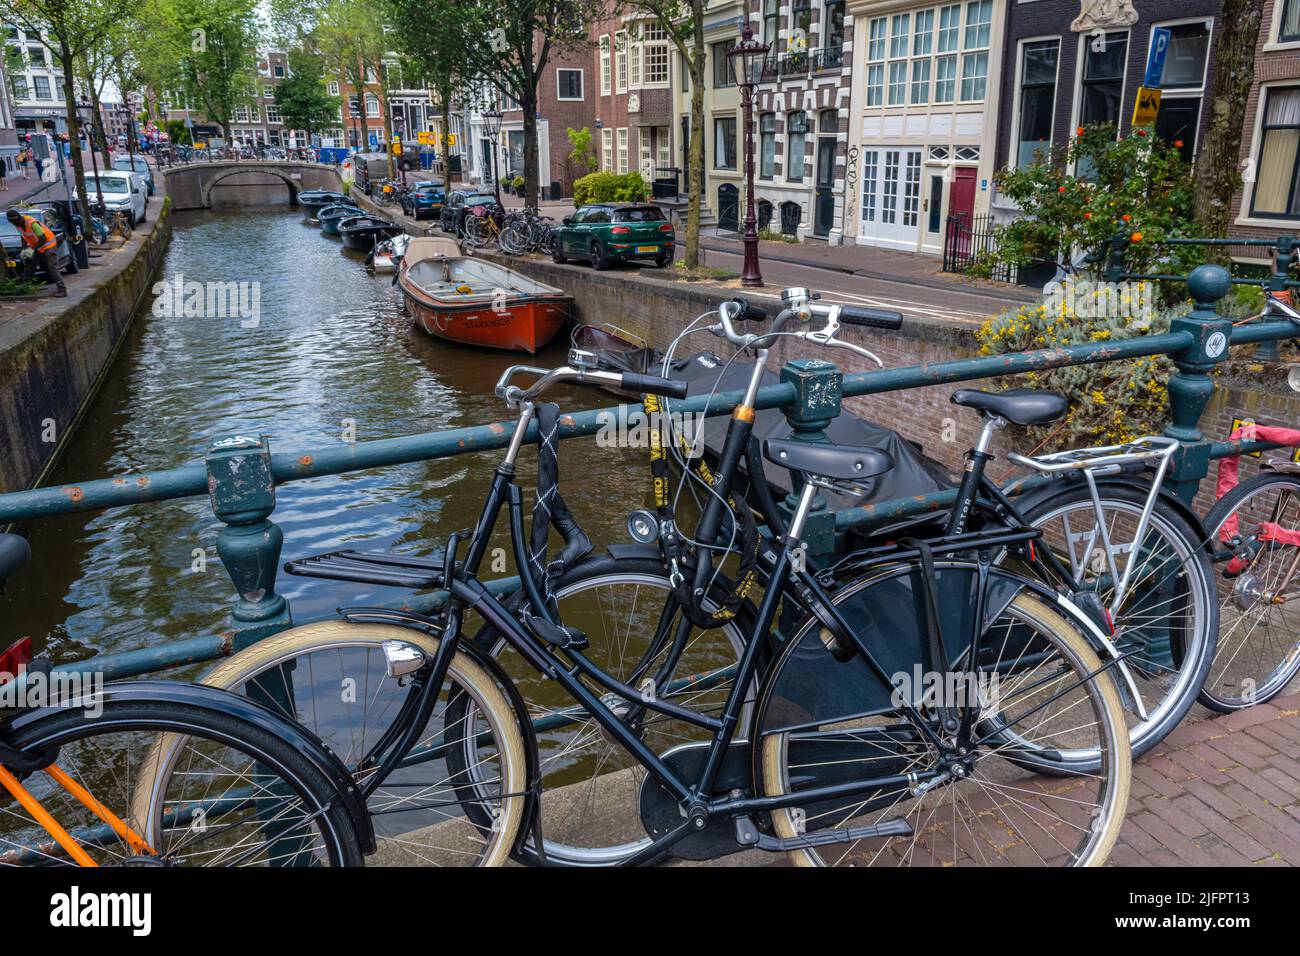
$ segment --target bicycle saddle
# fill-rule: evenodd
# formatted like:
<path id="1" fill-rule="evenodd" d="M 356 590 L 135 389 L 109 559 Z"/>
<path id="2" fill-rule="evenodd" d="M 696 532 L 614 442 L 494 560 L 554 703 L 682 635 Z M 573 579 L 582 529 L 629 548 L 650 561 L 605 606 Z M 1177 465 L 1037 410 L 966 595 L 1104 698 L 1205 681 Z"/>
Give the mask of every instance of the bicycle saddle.
<path id="1" fill-rule="evenodd" d="M 11 534 L 0 534 L 0 583 L 31 557 L 31 552 L 27 541 L 19 535 Z"/>
<path id="2" fill-rule="evenodd" d="M 789 440 L 766 439 L 763 444 L 764 455 L 769 461 L 791 470 L 839 481 L 848 481 L 864 479 L 887 472 L 895 466 L 888 453 L 873 448 Z"/>
<path id="3" fill-rule="evenodd" d="M 1068 400 L 1060 393 L 1052 390 L 1027 388 L 995 392 L 967 389 L 956 390 L 949 400 L 954 404 L 976 409 L 987 414 L 992 414 L 1018 425 L 1037 425 L 1055 421 L 1064 415 L 1068 408 Z"/>

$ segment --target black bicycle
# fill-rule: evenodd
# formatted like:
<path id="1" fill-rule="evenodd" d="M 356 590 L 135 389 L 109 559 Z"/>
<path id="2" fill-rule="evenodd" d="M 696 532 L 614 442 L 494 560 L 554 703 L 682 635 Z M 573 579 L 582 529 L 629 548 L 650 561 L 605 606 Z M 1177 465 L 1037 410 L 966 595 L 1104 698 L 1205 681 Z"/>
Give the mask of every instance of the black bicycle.
<path id="1" fill-rule="evenodd" d="M 1099 864 L 1117 837 L 1127 797 L 1130 757 L 1122 705 L 1110 673 L 1048 587 L 998 563 L 997 555 L 1028 550 L 1041 534 L 1033 529 L 966 530 L 938 543 L 908 537 L 861 560 L 859 597 L 873 617 L 854 617 L 802 563 L 802 537 L 818 489 L 851 486 L 891 468 L 889 457 L 873 449 L 768 441 L 767 459 L 794 472 L 801 489 L 785 534 L 774 540 L 762 575 L 745 555 L 737 587 L 721 571 L 736 526 L 730 483 L 750 436 L 754 398 L 770 341 L 785 334 L 819 346 L 861 349 L 836 337 L 841 323 L 897 327 L 897 314 L 813 303 L 804 292 L 760 335 L 736 332 L 737 306 L 723 306 L 716 331 L 759 357 L 749 391 L 733 412 L 723 453 L 694 534 L 660 525 L 655 542 L 613 546 L 596 556 L 558 493 L 555 407 L 540 397 L 562 381 L 679 398 L 685 383 L 574 364 L 550 370 L 516 366 L 504 373 L 497 390 L 519 417 L 474 531 L 453 535 L 443 554 L 424 558 L 347 550 L 288 563 L 294 574 L 449 591 L 444 611 L 429 616 L 380 608 L 344 608 L 341 620 L 287 630 L 226 660 L 204 680 L 279 705 L 334 744 L 368 800 L 384 861 L 492 864 L 513 853 L 532 861 L 567 864 L 646 863 L 668 854 L 702 859 L 750 848 L 792 853 L 800 863 Z M 523 590 L 504 601 L 478 576 L 503 509 Z M 527 528 L 515 465 L 526 439 L 539 444 L 539 499 Z M 550 526 L 566 541 L 557 557 L 547 553 Z M 339 702 L 340 679 L 366 691 Z M 1095 768 L 1084 772 L 1069 757 L 1088 753 Z M 526 389 L 512 381 L 529 373 L 539 377 Z"/>

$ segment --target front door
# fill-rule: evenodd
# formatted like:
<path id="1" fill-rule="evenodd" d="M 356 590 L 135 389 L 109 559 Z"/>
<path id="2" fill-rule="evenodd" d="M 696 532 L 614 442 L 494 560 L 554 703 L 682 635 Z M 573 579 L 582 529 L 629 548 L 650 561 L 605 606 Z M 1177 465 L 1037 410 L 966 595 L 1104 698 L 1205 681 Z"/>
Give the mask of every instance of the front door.
<path id="1" fill-rule="evenodd" d="M 973 213 L 977 170 L 973 167 L 956 167 L 950 189 L 949 200 L 949 216 L 964 216 L 968 222 Z"/>
<path id="2" fill-rule="evenodd" d="M 739 231 L 739 190 L 733 183 L 723 183 L 718 190 L 718 201 L 717 230 L 735 232 Z"/>
<path id="3" fill-rule="evenodd" d="M 818 138 L 816 176 L 816 201 L 814 219 L 814 235 L 824 237 L 828 235 L 834 225 L 834 213 L 835 201 L 834 190 L 835 176 L 836 138 L 832 136 L 822 136 Z"/>
<path id="4" fill-rule="evenodd" d="M 860 219 L 860 237 L 870 244 L 903 249 L 916 249 L 919 234 L 922 151 L 918 148 L 870 146 L 862 150 L 862 213 Z"/>

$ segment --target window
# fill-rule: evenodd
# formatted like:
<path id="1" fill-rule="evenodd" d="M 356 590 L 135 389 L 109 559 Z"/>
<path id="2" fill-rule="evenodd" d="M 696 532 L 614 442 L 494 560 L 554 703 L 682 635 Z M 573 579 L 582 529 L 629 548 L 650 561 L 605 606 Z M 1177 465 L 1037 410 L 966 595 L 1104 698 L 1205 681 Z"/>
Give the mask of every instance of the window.
<path id="1" fill-rule="evenodd" d="M 982 100 L 985 96 L 988 64 L 988 52 L 964 55 L 962 59 L 962 72 L 960 94 L 961 101 L 966 102 Z"/>
<path id="2" fill-rule="evenodd" d="M 282 116 L 278 105 L 274 104 L 266 104 L 266 119 L 267 123 L 274 124 L 282 123 Z"/>
<path id="3" fill-rule="evenodd" d="M 823 18 L 822 48 L 829 50 L 842 50 L 844 39 L 844 19 L 845 5 L 844 0 L 827 0 Z"/>
<path id="4" fill-rule="evenodd" d="M 1300 86 L 1267 89 L 1264 114 L 1257 160 L 1257 170 L 1252 202 L 1252 214 L 1265 217 L 1300 218 L 1300 198 L 1296 185 L 1297 160 L 1300 156 Z"/>
<path id="5" fill-rule="evenodd" d="M 928 55 L 932 52 L 933 36 L 934 9 L 916 12 L 912 56 L 918 56 Z"/>
<path id="6" fill-rule="evenodd" d="M 629 172 L 629 134 L 627 128 L 618 128 L 617 133 L 617 172 L 621 174 Z"/>
<path id="7" fill-rule="evenodd" d="M 249 120 L 249 112 L 246 106 L 235 107 L 234 116 L 234 121 L 242 123 L 247 123 Z"/>
<path id="8" fill-rule="evenodd" d="M 763 0 L 763 42 L 767 44 L 772 51 L 776 50 L 779 38 L 779 0 Z"/>
<path id="9" fill-rule="evenodd" d="M 735 116 L 715 117 L 714 168 L 722 170 L 737 170 L 736 121 Z"/>
<path id="10" fill-rule="evenodd" d="M 989 41 L 992 13 L 992 0 L 973 0 L 966 5 L 966 26 L 964 44 L 965 49 L 975 49 L 989 46 Z"/>
<path id="11" fill-rule="evenodd" d="M 331 96 L 338 96 L 340 93 L 340 87 L 338 81 L 331 81 L 327 83 L 327 94 Z"/>
<path id="12" fill-rule="evenodd" d="M 601 94 L 608 96 L 611 92 L 611 66 L 610 39 L 609 35 L 600 36 L 599 50 Z"/>
<path id="13" fill-rule="evenodd" d="M 255 123 L 260 122 L 260 110 L 258 105 L 254 104 L 249 106 L 249 114 L 251 122 Z"/>
<path id="14" fill-rule="evenodd" d="M 911 94 L 910 101 L 913 105 L 923 105 L 928 103 L 931 60 L 928 58 L 912 60 Z"/>
<path id="15" fill-rule="evenodd" d="M 1190 162 L 1193 157 L 1205 87 L 1207 62 L 1210 43 L 1210 21 L 1170 25 L 1171 35 L 1165 63 L 1162 84 L 1164 92 L 1155 125 L 1155 135 L 1169 143 L 1181 142 L 1179 149 L 1184 159 Z"/>
<path id="16" fill-rule="evenodd" d="M 44 76 L 33 76 L 34 90 L 34 98 L 40 100 L 47 100 L 51 99 L 49 78 Z"/>
<path id="17" fill-rule="evenodd" d="M 963 51 L 984 51 L 982 52 L 964 52 L 962 58 L 960 100 L 966 102 L 981 100 L 985 97 L 988 68 L 989 54 L 987 49 L 989 45 L 992 13 L 992 0 L 972 0 L 966 4 L 966 23 L 963 42 Z"/>
<path id="18" fill-rule="evenodd" d="M 907 60 L 890 62 L 889 67 L 889 77 L 888 104 L 892 106 L 905 104 L 906 98 Z"/>
<path id="19" fill-rule="evenodd" d="M 26 77 L 20 74 L 14 74 L 10 79 L 14 97 L 18 99 L 23 99 L 27 98 L 29 94 Z"/>
<path id="20" fill-rule="evenodd" d="M 274 87 L 269 85 L 263 87 L 263 98 L 269 99 L 274 97 Z"/>
<path id="21" fill-rule="evenodd" d="M 628 85 L 628 43 L 626 31 L 620 31 L 615 34 L 614 41 L 615 83 L 615 91 L 619 93 L 627 92 Z"/>
<path id="22" fill-rule="evenodd" d="M 1293 42 L 1300 41 L 1300 0 L 1283 0 L 1282 13 L 1278 38 L 1279 42 Z"/>
<path id="23" fill-rule="evenodd" d="M 960 5 L 944 6 L 940 11 L 940 24 L 938 34 L 938 53 L 955 52 L 958 48 L 958 37 L 961 9 Z"/>
<path id="24" fill-rule="evenodd" d="M 867 24 L 865 81 L 866 107 L 949 104 L 955 101 L 977 102 L 986 98 L 992 18 L 992 0 L 971 0 L 963 5 L 959 3 L 873 18 Z"/>
<path id="25" fill-rule="evenodd" d="M 1119 124 L 1128 37 L 1127 33 L 1107 33 L 1099 43 L 1086 36 L 1081 39 L 1085 46 L 1085 54 L 1079 115 L 1080 125 Z"/>
<path id="26" fill-rule="evenodd" d="M 281 64 L 276 64 L 274 67 L 274 76 L 277 78 L 283 78 L 285 75 L 285 67 Z"/>
<path id="27" fill-rule="evenodd" d="M 583 71 L 579 69 L 558 69 L 557 74 L 557 96 L 558 100 L 579 101 L 584 99 L 583 82 Z"/>
<path id="28" fill-rule="evenodd" d="M 1020 81 L 1015 162 L 1018 169 L 1029 166 L 1041 159 L 1046 160 L 1050 153 L 1060 41 L 1055 39 L 1023 43 L 1021 47 Z"/>
<path id="29" fill-rule="evenodd" d="M 733 47 L 735 40 L 711 44 L 710 55 L 713 61 L 713 82 L 715 88 L 723 88 L 735 85 L 734 75 L 727 55 L 729 50 Z"/>
<path id="30" fill-rule="evenodd" d="M 776 118 L 775 113 L 766 113 L 761 115 L 759 119 L 760 141 L 760 157 L 759 174 L 760 178 L 770 180 L 774 178 L 775 170 Z"/>
<path id="31" fill-rule="evenodd" d="M 871 20 L 869 27 L 869 34 L 867 50 L 866 106 L 883 106 L 884 76 L 884 64 L 886 40 L 888 21 L 884 17 Z"/>
<path id="32" fill-rule="evenodd" d="M 670 49 L 666 33 L 661 24 L 643 25 L 642 30 L 642 84 L 648 86 L 667 86 L 669 82 L 670 58 Z"/>
<path id="33" fill-rule="evenodd" d="M 638 169 L 644 171 L 648 170 L 651 178 L 653 178 L 654 159 L 653 154 L 653 127 L 643 127 L 638 129 L 638 150 L 639 162 Z"/>
<path id="34" fill-rule="evenodd" d="M 642 48 L 639 42 L 629 43 L 628 55 L 629 59 L 629 88 L 634 89 L 641 87 L 641 56 Z"/>
<path id="35" fill-rule="evenodd" d="M 804 170 L 806 154 L 805 142 L 808 131 L 808 121 L 806 112 L 799 111 L 789 114 L 787 125 L 786 180 L 792 182 L 802 182 L 804 178 Z"/>
<path id="36" fill-rule="evenodd" d="M 952 103 L 955 92 L 955 83 L 957 72 L 957 59 L 954 55 L 936 58 L 936 72 L 934 92 L 934 103 Z"/>
<path id="37" fill-rule="evenodd" d="M 657 155 L 656 160 L 658 168 L 667 169 L 671 164 L 671 147 L 669 135 L 669 126 L 655 128 L 655 137 L 657 148 Z"/>
<path id="38" fill-rule="evenodd" d="M 47 68 L 46 49 L 42 44 L 30 44 L 27 49 L 28 57 L 32 68 L 37 69 Z"/>
<path id="39" fill-rule="evenodd" d="M 606 171 L 613 171 L 614 167 L 613 136 L 613 130 L 607 128 L 602 130 L 602 169 Z"/>

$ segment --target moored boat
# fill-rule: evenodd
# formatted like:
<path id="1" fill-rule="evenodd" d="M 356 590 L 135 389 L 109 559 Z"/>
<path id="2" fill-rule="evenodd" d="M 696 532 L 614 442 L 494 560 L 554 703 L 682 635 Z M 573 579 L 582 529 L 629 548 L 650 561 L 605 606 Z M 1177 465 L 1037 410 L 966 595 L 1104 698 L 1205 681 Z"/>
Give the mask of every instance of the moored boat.
<path id="1" fill-rule="evenodd" d="M 505 267 L 481 259 L 464 256 L 453 239 L 420 237 L 409 240 L 397 279 L 408 308 L 419 326 L 433 336 L 469 345 L 534 352 L 551 341 L 565 325 L 573 297 L 563 290 L 540 283 Z"/>
<path id="2" fill-rule="evenodd" d="M 347 201 L 347 196 L 340 192 L 328 190 L 305 190 L 298 193 L 297 200 L 306 213 L 314 217 L 318 210 L 324 206 Z"/>
<path id="3" fill-rule="evenodd" d="M 339 236 L 338 226 L 341 221 L 347 218 L 364 215 L 364 211 L 358 207 L 345 203 L 327 205 L 320 209 L 316 217 L 323 234 Z"/>
<path id="4" fill-rule="evenodd" d="M 338 224 L 338 232 L 344 246 L 357 251 L 366 252 L 370 251 L 378 241 L 404 231 L 402 227 L 382 218 L 366 215 L 361 215 L 343 219 Z"/>
<path id="5" fill-rule="evenodd" d="M 397 271 L 403 258 L 411 237 L 404 233 L 400 233 L 377 243 L 371 253 L 368 264 L 372 272 L 376 274 L 391 274 Z"/>

